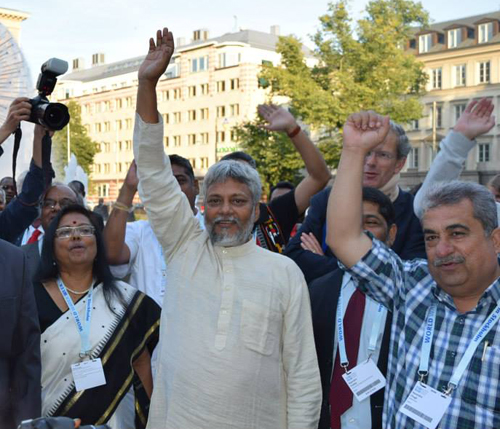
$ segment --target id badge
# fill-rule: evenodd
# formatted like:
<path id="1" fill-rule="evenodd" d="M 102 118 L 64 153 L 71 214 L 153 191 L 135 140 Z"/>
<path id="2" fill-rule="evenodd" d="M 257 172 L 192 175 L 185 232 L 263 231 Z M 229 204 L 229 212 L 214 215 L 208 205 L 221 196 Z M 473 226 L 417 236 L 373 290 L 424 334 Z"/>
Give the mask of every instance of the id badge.
<path id="1" fill-rule="evenodd" d="M 71 365 L 71 368 L 75 384 L 76 391 L 78 392 L 82 390 L 90 389 L 96 387 L 106 384 L 105 376 L 100 358 L 96 358 Z"/>
<path id="2" fill-rule="evenodd" d="M 385 378 L 373 361 L 368 359 L 342 375 L 342 376 L 356 398 L 359 402 L 363 401 L 374 393 L 386 386 Z"/>
<path id="3" fill-rule="evenodd" d="M 419 381 L 415 386 L 402 406 L 399 411 L 406 415 L 412 419 L 430 429 L 435 429 L 438 425 L 449 406 L 451 402 L 451 397 Z"/>

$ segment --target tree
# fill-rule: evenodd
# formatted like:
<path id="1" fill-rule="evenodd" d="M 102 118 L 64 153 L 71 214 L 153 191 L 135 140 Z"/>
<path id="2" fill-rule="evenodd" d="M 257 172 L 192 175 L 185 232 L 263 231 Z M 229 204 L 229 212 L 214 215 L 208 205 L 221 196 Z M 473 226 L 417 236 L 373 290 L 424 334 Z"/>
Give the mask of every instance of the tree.
<path id="1" fill-rule="evenodd" d="M 361 110 L 374 110 L 382 114 L 389 114 L 395 122 L 405 123 L 421 117 L 423 109 L 418 99 L 424 94 L 427 77 L 422 64 L 411 54 L 402 49 L 410 41 L 413 25 L 426 26 L 428 21 L 428 15 L 421 5 L 410 0 L 373 0 L 367 5 L 365 17 L 354 26 L 347 10 L 347 0 L 341 0 L 329 4 L 328 13 L 320 17 L 321 28 L 314 36 L 316 64 L 311 67 L 306 64 L 305 50 L 300 40 L 292 36 L 281 37 L 277 45 L 277 52 L 281 54 L 281 65 L 265 64 L 259 78 L 261 86 L 269 87 L 271 96 L 286 96 L 294 113 L 323 136 L 318 144 L 330 166 L 335 167 L 339 159 L 341 143 L 341 130 L 347 118 L 351 113 Z M 303 165 L 289 150 L 293 145 L 286 146 L 285 138 L 253 129 L 257 122 L 243 124 L 237 132 L 243 148 L 262 162 L 261 175 L 269 177 L 270 183 L 294 177 Z"/>
<path id="2" fill-rule="evenodd" d="M 331 132 L 341 130 L 346 118 L 355 111 L 372 109 L 382 114 L 389 114 L 395 121 L 404 123 L 421 117 L 422 109 L 419 99 L 424 94 L 427 78 L 423 64 L 402 48 L 409 42 L 413 25 L 426 26 L 428 21 L 428 15 L 421 5 L 410 0 L 373 0 L 367 5 L 365 18 L 360 19 L 354 27 L 347 11 L 347 0 L 340 0 L 329 5 L 328 13 L 320 17 L 321 28 L 313 38 L 317 63 L 314 67 L 307 67 L 301 42 L 293 36 L 280 38 L 276 50 L 283 56 L 279 66 L 265 65 L 261 77 L 269 83 L 272 95 L 283 95 L 290 98 L 292 107 L 306 123 L 316 127 L 324 127 Z"/>
<path id="3" fill-rule="evenodd" d="M 70 149 L 75 155 L 79 164 L 87 174 L 90 174 L 90 168 L 93 163 L 95 154 L 99 152 L 98 144 L 89 137 L 86 130 L 81 121 L 81 107 L 76 101 L 70 101 L 67 105 L 71 118 L 69 125 L 70 129 Z M 64 168 L 67 164 L 67 126 L 63 130 L 56 132 L 53 138 L 54 163 L 54 167 L 57 172 L 62 173 Z"/>

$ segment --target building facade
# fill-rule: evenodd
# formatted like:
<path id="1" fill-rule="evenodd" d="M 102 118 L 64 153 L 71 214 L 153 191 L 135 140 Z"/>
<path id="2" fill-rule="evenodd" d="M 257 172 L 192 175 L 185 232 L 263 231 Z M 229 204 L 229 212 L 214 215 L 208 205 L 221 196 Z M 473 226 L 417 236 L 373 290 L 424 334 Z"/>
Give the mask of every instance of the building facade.
<path id="1" fill-rule="evenodd" d="M 497 121 L 500 116 L 500 12 L 490 13 L 431 25 L 425 29 L 416 31 L 414 37 L 408 44 L 407 49 L 423 62 L 429 77 L 426 94 L 421 101 L 424 107 L 424 117 L 410 125 L 408 135 L 413 147 L 402 175 L 403 187 L 410 188 L 422 182 L 436 153 L 439 142 L 447 134 L 470 101 L 486 97 L 492 98 L 495 106 L 495 114 Z M 483 184 L 500 171 L 500 126 L 496 125 L 489 133 L 480 137 L 475 148 L 470 152 L 461 177 L 465 180 L 473 180 Z"/>
<path id="2" fill-rule="evenodd" d="M 192 43 L 186 44 L 178 39 L 172 61 L 157 86 L 158 107 L 165 125 L 164 146 L 168 154 L 177 154 L 189 159 L 197 177 L 203 177 L 209 167 L 227 153 L 237 150 L 237 143 L 231 127 L 255 117 L 257 105 L 266 101 L 266 91 L 259 86 L 258 75 L 264 63 L 278 64 L 279 56 L 275 50 L 278 34 L 278 28 L 273 26 L 270 33 L 246 30 L 209 39 L 207 30 L 194 31 Z M 95 157 L 91 178 L 97 189 L 90 201 L 102 197 L 107 201 L 114 201 L 133 158 L 132 143 L 137 85 L 137 72 L 144 57 L 139 57 L 104 65 L 104 54 L 94 54 L 91 67 L 83 68 L 82 59 L 74 59 L 72 72 L 61 78 L 54 93 L 54 98 L 58 100 L 76 100 L 82 107 L 82 121 L 90 137 L 100 145 L 100 151 Z"/>

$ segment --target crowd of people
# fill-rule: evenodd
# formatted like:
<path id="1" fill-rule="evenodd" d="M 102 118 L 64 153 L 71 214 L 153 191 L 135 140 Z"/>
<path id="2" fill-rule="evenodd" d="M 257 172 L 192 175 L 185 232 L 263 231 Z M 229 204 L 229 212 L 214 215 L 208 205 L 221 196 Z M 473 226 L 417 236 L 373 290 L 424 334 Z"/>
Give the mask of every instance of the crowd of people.
<path id="1" fill-rule="evenodd" d="M 375 112 L 354 112 L 344 124 L 342 154 L 333 187 L 327 187 L 331 174 L 320 152 L 286 109 L 271 104 L 258 107 L 269 130 L 286 133 L 302 158 L 307 174 L 297 186 L 285 181 L 275 184 L 265 204 L 256 160 L 244 152 L 231 153 L 209 168 L 200 187 L 189 161 L 179 155 L 166 155 L 162 144 L 165 125 L 157 109 L 156 87 L 174 52 L 173 34 L 165 28 L 149 41 L 148 52 L 139 70 L 134 137 L 134 159 L 110 214 L 102 200 L 94 212 L 84 207 L 85 189 L 78 183 L 45 185 L 41 165 L 41 139 L 48 130 L 35 126 L 32 164 L 21 185 L 9 176 L 0 180 L 0 332 L 0 427 L 11 429 L 28 418 L 62 416 L 81 419 L 82 424 L 108 424 L 115 429 L 267 428 L 302 429 L 500 428 L 500 228 L 500 181 L 497 176 L 486 186 L 458 180 L 464 162 L 476 139 L 495 125 L 492 99 L 472 100 L 440 146 L 440 151 L 416 195 L 401 189 L 399 179 L 411 146 L 402 126 Z M 31 107 L 24 97 L 12 102 L 6 122 L 0 128 L 0 145 L 29 115 Z M 149 218 L 128 223 L 137 191 Z M 200 192 L 204 203 L 203 214 L 195 202 Z"/>

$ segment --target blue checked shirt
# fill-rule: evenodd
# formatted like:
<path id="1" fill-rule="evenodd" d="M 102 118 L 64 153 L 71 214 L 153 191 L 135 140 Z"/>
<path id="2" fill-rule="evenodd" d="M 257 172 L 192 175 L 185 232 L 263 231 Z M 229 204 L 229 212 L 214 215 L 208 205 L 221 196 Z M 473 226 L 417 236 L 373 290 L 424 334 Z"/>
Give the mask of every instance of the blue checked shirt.
<path id="1" fill-rule="evenodd" d="M 429 273 L 427 261 L 420 259 L 404 262 L 391 250 L 374 238 L 372 248 L 355 266 L 348 270 L 359 281 L 359 288 L 394 312 L 385 396 L 384 429 L 424 429 L 422 425 L 398 411 L 417 382 L 422 340 L 429 307 L 433 304 L 437 305 L 436 323 L 426 384 L 440 391 L 444 390 L 472 338 L 500 300 L 500 279 L 496 280 L 484 293 L 474 310 L 462 314 L 458 312 L 451 297 L 439 288 Z M 488 334 L 476 350 L 457 388 L 453 391 L 451 404 L 438 427 L 444 429 L 500 428 L 500 321 Z M 486 340 L 490 346 L 484 348 Z"/>

